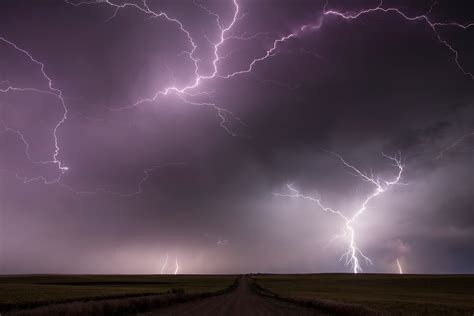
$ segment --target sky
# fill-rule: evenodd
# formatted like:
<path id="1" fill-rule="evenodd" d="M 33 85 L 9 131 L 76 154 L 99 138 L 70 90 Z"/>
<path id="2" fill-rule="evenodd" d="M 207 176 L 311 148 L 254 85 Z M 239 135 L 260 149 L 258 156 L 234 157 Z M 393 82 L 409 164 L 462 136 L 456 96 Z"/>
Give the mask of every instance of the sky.
<path id="1" fill-rule="evenodd" d="M 0 274 L 25 273 L 240 273 L 257 272 L 288 273 L 360 272 L 399 273 L 397 259 L 405 273 L 474 273 L 474 158 L 474 24 L 474 11 L 468 1 L 358 1 L 206 0 L 158 1 L 5 0 L 0 5 Z"/>

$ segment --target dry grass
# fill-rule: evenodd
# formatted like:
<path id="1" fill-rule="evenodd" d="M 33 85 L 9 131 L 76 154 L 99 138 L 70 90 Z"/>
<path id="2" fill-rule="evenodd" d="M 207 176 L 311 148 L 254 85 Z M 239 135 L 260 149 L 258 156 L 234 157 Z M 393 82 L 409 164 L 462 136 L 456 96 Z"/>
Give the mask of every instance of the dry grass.
<path id="1" fill-rule="evenodd" d="M 185 276 L 129 275 L 108 275 L 70 276 L 46 275 L 44 276 L 26 276 L 4 277 L 0 278 L 0 311 L 24 310 L 46 305 L 43 309 L 51 311 L 49 315 L 62 315 L 62 310 L 67 310 L 69 315 L 75 310 L 81 310 L 82 315 L 115 315 L 120 308 L 127 310 L 140 310 L 151 306 L 156 307 L 221 291 L 232 285 L 236 278 L 235 276 L 195 276 L 189 275 Z M 35 311 L 41 312 L 40 308 Z M 54 307 L 55 311 L 51 312 Z"/>
<path id="2" fill-rule="evenodd" d="M 391 275 L 361 274 L 357 275 L 347 274 L 316 274 L 314 275 L 254 275 L 257 285 L 266 290 L 270 294 L 286 300 L 294 301 L 338 314 L 345 315 L 474 315 L 474 275 Z"/>

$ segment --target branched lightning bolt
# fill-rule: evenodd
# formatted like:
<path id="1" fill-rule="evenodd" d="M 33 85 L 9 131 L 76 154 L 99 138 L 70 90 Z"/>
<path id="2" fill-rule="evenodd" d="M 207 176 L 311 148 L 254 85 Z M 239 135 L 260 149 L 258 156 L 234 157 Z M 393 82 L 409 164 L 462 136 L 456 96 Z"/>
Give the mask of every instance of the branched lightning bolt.
<path id="1" fill-rule="evenodd" d="M 443 22 L 435 21 L 430 17 L 431 12 L 436 3 L 423 15 L 411 16 L 400 9 L 395 7 L 385 7 L 382 1 L 376 6 L 350 13 L 329 9 L 329 1 L 325 2 L 321 12 L 314 22 L 302 24 L 294 31 L 281 36 L 263 32 L 239 35 L 234 34 L 233 29 L 245 16 L 241 11 L 238 0 L 230 0 L 233 6 L 232 19 L 226 23 L 221 16 L 195 0 L 194 5 L 216 20 L 216 25 L 219 32 L 216 41 L 208 40 L 212 48 L 211 70 L 204 74 L 200 69 L 199 64 L 202 60 L 197 56 L 198 42 L 193 36 L 194 31 L 188 30 L 183 22 L 163 11 L 152 9 L 146 0 L 136 1 L 88 0 L 81 1 L 65 0 L 68 4 L 75 6 L 90 5 L 105 5 L 112 8 L 112 13 L 107 20 L 114 19 L 121 10 L 128 8 L 137 10 L 150 19 L 162 19 L 176 26 L 188 44 L 189 48 L 179 54 L 188 56 L 193 65 L 192 75 L 184 86 L 178 86 L 174 83 L 162 89 L 155 92 L 150 97 L 142 97 L 132 104 L 117 108 L 116 110 L 137 106 L 147 102 L 157 102 L 161 97 L 174 96 L 189 105 L 206 107 L 213 110 L 220 122 L 220 126 L 231 135 L 236 135 L 232 128 L 231 120 L 242 123 L 232 112 L 218 105 L 211 96 L 212 91 L 202 91 L 202 82 L 217 79 L 224 80 L 247 74 L 256 75 L 252 72 L 258 64 L 268 60 L 277 54 L 279 49 L 285 42 L 298 38 L 305 32 L 319 31 L 330 15 L 347 21 L 359 19 L 364 16 L 378 13 L 389 14 L 396 14 L 406 21 L 411 22 L 423 22 L 430 28 L 440 44 L 447 48 L 454 58 L 455 63 L 462 73 L 474 79 L 474 75 L 461 64 L 458 50 L 440 35 L 439 28 L 452 28 L 464 30 L 474 27 L 474 23 Z M 58 132 L 68 119 L 68 110 L 62 91 L 53 82 L 52 78 L 46 71 L 45 64 L 36 59 L 30 52 L 4 37 L 0 37 L 0 42 L 7 45 L 26 57 L 39 67 L 42 75 L 48 86 L 47 90 L 24 87 L 13 87 L 8 81 L 0 82 L 0 93 L 17 92 L 31 92 L 55 95 L 63 109 L 63 114 L 52 129 L 54 149 L 49 160 L 45 161 L 37 161 L 31 158 L 28 141 L 21 131 L 5 127 L 4 131 L 15 133 L 25 145 L 26 155 L 32 163 L 53 164 L 57 166 L 60 175 L 51 180 L 43 176 L 32 178 L 16 176 L 26 182 L 41 180 L 45 183 L 58 183 L 77 193 L 82 193 L 60 182 L 63 176 L 69 169 L 60 158 L 61 151 Z M 261 37 L 274 38 L 268 49 L 248 62 L 247 66 L 230 73 L 222 73 L 219 67 L 233 52 L 223 54 L 222 49 L 228 41 L 242 41 L 257 40 Z M 141 192 L 141 185 L 153 168 L 144 170 L 144 180 L 139 182 L 137 193 Z M 207 96 L 207 101 L 202 101 L 198 97 Z M 98 188 L 95 192 L 108 190 Z M 280 84 L 270 80 L 265 81 Z"/>
<path id="2" fill-rule="evenodd" d="M 384 157 L 393 162 L 393 166 L 398 169 L 397 174 L 390 180 L 382 179 L 371 174 L 364 173 L 359 169 L 347 162 L 343 157 L 336 153 L 329 152 L 339 159 L 343 165 L 352 171 L 352 174 L 360 178 L 364 181 L 372 185 L 374 189 L 363 201 L 359 209 L 354 212 L 351 216 L 344 215 L 342 212 L 326 206 L 322 203 L 321 198 L 317 198 L 300 193 L 292 184 L 287 184 L 290 194 L 281 194 L 275 193 L 274 195 L 278 196 L 304 199 L 315 203 L 319 208 L 325 212 L 333 214 L 339 217 L 344 222 L 343 233 L 340 235 L 336 235 L 332 240 L 340 238 L 346 238 L 348 245 L 348 250 L 341 256 L 341 260 L 345 258 L 345 265 L 351 265 L 353 273 L 357 273 L 362 271 L 361 264 L 361 258 L 368 264 L 372 264 L 371 259 L 364 254 L 357 246 L 355 231 L 353 225 L 357 218 L 363 214 L 367 209 L 370 202 L 375 198 L 389 189 L 393 185 L 401 184 L 401 177 L 404 170 L 400 153 L 394 157 L 382 154 Z"/>
<path id="3" fill-rule="evenodd" d="M 232 0 L 234 11 L 232 20 L 225 26 L 220 15 L 206 7 L 197 1 L 193 0 L 194 5 L 203 10 L 215 19 L 220 33 L 218 41 L 214 43 L 206 37 L 207 41 L 213 46 L 212 72 L 208 74 L 201 74 L 199 70 L 199 58 L 194 55 L 198 47 L 197 42 L 193 39 L 191 31 L 187 30 L 182 22 L 176 18 L 171 17 L 165 12 L 152 10 L 147 3 L 147 0 L 142 0 L 141 4 L 126 2 L 118 4 L 110 0 L 100 0 L 73 2 L 66 0 L 66 2 L 76 6 L 102 3 L 110 6 L 115 10 L 109 20 L 115 17 L 120 10 L 129 7 L 137 9 L 151 18 L 165 18 L 168 22 L 175 23 L 187 39 L 191 49 L 180 54 L 187 54 L 194 65 L 194 76 L 186 86 L 179 87 L 174 84 L 156 92 L 152 97 L 143 98 L 130 105 L 118 108 L 119 109 L 134 107 L 146 102 L 153 102 L 158 100 L 160 96 L 166 96 L 170 94 L 174 94 L 187 104 L 204 106 L 213 108 L 220 121 L 220 126 L 226 130 L 229 134 L 235 136 L 229 125 L 228 117 L 241 122 L 233 113 L 219 106 L 211 100 L 207 102 L 192 100 L 190 91 L 199 88 L 202 81 L 213 79 L 230 79 L 237 76 L 251 73 L 255 66 L 273 56 L 277 53 L 278 46 L 291 39 L 296 38 L 304 32 L 319 30 L 324 22 L 324 18 L 332 15 L 348 20 L 353 20 L 372 13 L 394 13 L 409 21 L 423 21 L 432 29 L 438 41 L 448 49 L 454 56 L 454 61 L 463 74 L 467 75 L 474 79 L 474 75 L 463 67 L 459 60 L 459 53 L 454 47 L 441 37 L 438 31 L 438 27 L 454 27 L 464 29 L 472 27 L 474 23 L 464 24 L 453 22 L 434 22 L 428 17 L 436 3 L 435 1 L 426 14 L 417 16 L 411 17 L 398 8 L 391 7 L 385 8 L 382 1 L 376 7 L 365 9 L 355 13 L 345 13 L 334 10 L 327 10 L 329 3 L 325 2 L 322 12 L 315 23 L 304 24 L 296 31 L 275 39 L 269 49 L 262 55 L 251 60 L 246 68 L 225 74 L 220 73 L 218 67 L 219 63 L 225 60 L 229 55 L 220 56 L 220 48 L 229 40 L 252 40 L 262 36 L 271 36 L 267 33 L 261 32 L 248 36 L 238 36 L 231 34 L 232 28 L 244 17 L 240 13 L 240 8 L 237 0 Z"/>
<path id="4" fill-rule="evenodd" d="M 59 159 L 60 149 L 58 137 L 58 131 L 60 128 L 66 121 L 68 117 L 68 109 L 65 102 L 62 91 L 54 86 L 51 78 L 46 72 L 44 63 L 37 60 L 31 53 L 9 40 L 3 37 L 0 37 L 0 41 L 7 45 L 28 58 L 28 59 L 39 67 L 43 77 L 47 83 L 48 87 L 47 91 L 31 88 L 24 88 L 14 87 L 7 81 L 2 82 L 3 84 L 7 84 L 6 88 L 0 90 L 0 92 L 5 93 L 11 91 L 36 92 L 38 93 L 51 94 L 57 97 L 63 109 L 63 114 L 60 120 L 56 124 L 53 129 L 54 146 L 55 148 L 51 158 L 49 161 L 40 161 L 40 162 L 33 160 L 29 154 L 28 150 L 30 146 L 23 134 L 20 131 L 9 128 L 5 128 L 5 129 L 18 135 L 26 147 L 27 158 L 33 163 L 48 164 L 56 164 L 60 172 L 60 174 L 55 179 L 49 180 L 45 177 L 41 176 L 36 178 L 23 178 L 23 181 L 28 182 L 39 179 L 48 184 L 59 182 L 62 176 L 69 168 Z"/>
<path id="5" fill-rule="evenodd" d="M 459 60 L 459 52 L 447 40 L 443 39 L 438 31 L 438 27 L 453 27 L 465 30 L 474 26 L 474 23 L 463 24 L 454 22 L 435 22 L 431 20 L 429 16 L 436 2 L 432 5 L 426 14 L 415 16 L 410 16 L 398 8 L 392 7 L 383 7 L 383 1 L 381 0 L 378 6 L 360 11 L 355 13 L 344 13 L 333 10 L 325 10 L 323 14 L 326 16 L 331 15 L 340 17 L 346 20 L 352 20 L 360 18 L 362 16 L 377 12 L 382 13 L 393 13 L 398 15 L 408 21 L 423 21 L 430 28 L 431 28 L 439 43 L 443 45 L 453 54 L 455 63 L 461 72 L 472 79 L 474 79 L 474 74 L 463 67 Z"/>
<path id="6" fill-rule="evenodd" d="M 474 23 L 469 23 L 463 24 L 455 22 L 435 22 L 431 20 L 429 16 L 436 2 L 430 7 L 429 11 L 425 14 L 411 17 L 398 8 L 392 7 L 383 8 L 383 1 L 380 1 L 379 5 L 375 7 L 361 10 L 355 13 L 345 13 L 334 10 L 327 10 L 328 1 L 325 2 L 322 14 L 315 23 L 311 23 L 300 26 L 299 31 L 288 34 L 275 40 L 271 48 L 262 56 L 252 60 L 247 69 L 242 70 L 226 75 L 218 77 L 225 78 L 230 78 L 242 74 L 251 72 L 256 64 L 265 60 L 275 55 L 278 45 L 293 38 L 299 37 L 300 32 L 320 30 L 324 22 L 324 17 L 329 16 L 336 16 L 348 20 L 354 20 L 366 15 L 377 12 L 382 13 L 394 13 L 400 16 L 407 21 L 423 21 L 431 28 L 439 43 L 443 45 L 453 54 L 455 63 L 456 65 L 463 74 L 468 76 L 472 79 L 474 79 L 474 74 L 463 67 L 459 60 L 459 52 L 447 40 L 443 39 L 438 31 L 438 28 L 443 27 L 453 27 L 465 30 L 471 27 L 474 27 Z"/>
<path id="7" fill-rule="evenodd" d="M 34 164 L 43 165 L 52 164 L 57 165 L 60 173 L 55 179 L 49 179 L 44 176 L 40 176 L 32 178 L 16 174 L 17 179 L 27 183 L 39 180 L 46 184 L 51 184 L 55 183 L 77 194 L 92 194 L 102 192 L 114 194 L 126 197 L 130 197 L 142 193 L 142 185 L 149 177 L 151 172 L 158 168 L 173 165 L 184 165 L 184 163 L 170 163 L 158 165 L 144 170 L 144 175 L 137 185 L 137 191 L 129 193 L 123 193 L 111 191 L 104 188 L 99 188 L 92 191 L 83 191 L 77 190 L 70 186 L 61 182 L 62 176 L 70 169 L 59 159 L 60 149 L 58 135 L 58 131 L 68 118 L 68 109 L 65 102 L 62 91 L 54 86 L 51 78 L 46 72 L 44 63 L 37 60 L 31 53 L 5 38 L 0 36 L 0 41 L 6 44 L 25 56 L 39 67 L 42 75 L 48 85 L 49 90 L 43 90 L 35 88 L 23 87 L 15 87 L 7 80 L 0 82 L 0 93 L 19 92 L 26 92 L 43 94 L 55 96 L 60 102 L 63 109 L 63 115 L 53 128 L 54 150 L 50 160 L 36 160 L 31 156 L 30 149 L 30 144 L 24 135 L 21 131 L 7 126 L 3 121 L 1 124 L 4 132 L 8 132 L 17 135 L 25 147 L 25 155 L 29 161 Z M 223 113 L 224 109 L 219 109 L 218 113 L 224 119 Z"/>
<path id="8" fill-rule="evenodd" d="M 190 46 L 190 50 L 179 53 L 188 55 L 194 65 L 194 77 L 190 80 L 191 82 L 183 87 L 179 87 L 174 84 L 156 92 L 152 97 L 143 98 L 130 105 L 119 108 L 120 109 L 134 107 L 144 103 L 157 101 L 161 97 L 169 95 L 175 95 L 186 103 L 192 105 L 205 106 L 213 109 L 220 120 L 220 126 L 233 137 L 237 135 L 230 129 L 229 124 L 228 117 L 235 119 L 240 122 L 237 117 L 234 116 L 232 112 L 219 106 L 211 100 L 208 102 L 203 102 L 192 99 L 192 91 L 198 87 L 202 81 L 218 77 L 219 50 L 226 40 L 228 39 L 227 34 L 239 19 L 239 7 L 237 0 L 233 0 L 234 8 L 234 12 L 232 20 L 227 26 L 223 26 L 218 15 L 214 13 L 199 3 L 195 2 L 196 5 L 215 17 L 220 31 L 219 39 L 217 43 L 212 43 L 213 49 L 212 72 L 209 74 L 199 74 L 199 58 L 194 55 L 198 47 L 189 30 L 187 30 L 181 21 L 175 18 L 171 17 L 165 12 L 152 10 L 149 6 L 146 0 L 143 0 L 140 5 L 135 3 L 127 2 L 120 4 L 115 3 L 109 0 L 99 0 L 93 1 L 73 2 L 66 0 L 66 2 L 75 6 L 95 4 L 101 3 L 106 4 L 114 8 L 114 13 L 109 19 L 114 18 L 119 11 L 127 7 L 131 7 L 136 9 L 145 14 L 150 18 L 163 18 L 167 21 L 175 24 L 185 36 Z M 252 39 L 257 35 L 249 37 L 236 38 L 241 40 Z M 235 40 L 236 37 L 229 37 Z"/>

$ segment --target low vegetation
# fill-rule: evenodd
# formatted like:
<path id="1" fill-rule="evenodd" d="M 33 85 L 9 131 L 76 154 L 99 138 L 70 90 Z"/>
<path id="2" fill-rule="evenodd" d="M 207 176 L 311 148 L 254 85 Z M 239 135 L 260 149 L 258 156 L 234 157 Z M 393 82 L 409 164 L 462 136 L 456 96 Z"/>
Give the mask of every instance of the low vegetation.
<path id="1" fill-rule="evenodd" d="M 315 274 L 313 275 L 254 275 L 255 286 L 261 293 L 283 299 L 313 306 L 340 314 L 350 315 L 474 315 L 474 275 L 397 275 L 363 274 L 356 275 L 348 274 Z"/>
<path id="2" fill-rule="evenodd" d="M 64 308 L 58 305 L 74 304 L 76 309 L 84 310 L 93 307 L 97 309 L 109 308 L 113 310 L 120 305 L 122 309 L 125 305 L 144 310 L 147 306 L 156 307 L 168 304 L 175 301 L 181 301 L 222 291 L 232 286 L 237 276 L 196 276 L 188 275 L 184 276 L 138 275 L 39 275 L 37 276 L 16 276 L 0 277 L 0 312 L 15 311 L 23 310 L 46 305 Z M 99 315 L 105 315 L 109 313 L 95 313 Z M 90 305 L 84 303 L 93 301 Z M 61 314 L 57 310 L 54 314 Z M 101 301 L 95 304 L 94 301 Z"/>

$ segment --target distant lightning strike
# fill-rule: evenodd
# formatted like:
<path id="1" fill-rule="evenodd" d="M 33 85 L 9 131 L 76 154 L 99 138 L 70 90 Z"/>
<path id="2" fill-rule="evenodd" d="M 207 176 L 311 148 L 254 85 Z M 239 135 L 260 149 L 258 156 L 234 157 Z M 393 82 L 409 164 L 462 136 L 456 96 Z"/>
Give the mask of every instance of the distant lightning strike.
<path id="1" fill-rule="evenodd" d="M 403 270 L 399 260 L 399 257 L 398 259 L 397 257 L 396 262 L 399 272 L 399 274 L 403 274 Z"/>
<path id="2" fill-rule="evenodd" d="M 336 153 L 329 152 L 338 158 L 344 166 L 351 170 L 353 175 L 372 185 L 374 189 L 363 201 L 359 209 L 354 212 L 351 216 L 344 215 L 342 212 L 326 206 L 322 203 L 321 198 L 316 198 L 301 193 L 291 184 L 287 184 L 290 194 L 280 194 L 276 193 L 273 195 L 285 197 L 298 198 L 314 202 L 322 211 L 333 214 L 341 218 L 344 224 L 342 235 L 336 235 L 333 239 L 343 238 L 347 240 L 348 250 L 340 258 L 345 260 L 346 265 L 351 265 L 353 273 L 357 273 L 362 271 L 361 260 L 364 260 L 367 264 L 372 264 L 372 260 L 363 253 L 357 246 L 356 235 L 353 225 L 357 218 L 366 212 L 371 201 L 375 198 L 388 190 L 393 185 L 401 184 L 401 177 L 404 170 L 400 154 L 394 157 L 383 154 L 384 157 L 393 162 L 393 166 L 398 169 L 397 174 L 390 180 L 382 179 L 371 174 L 364 173 L 357 168 L 347 162 L 343 157 Z"/>
<path id="3" fill-rule="evenodd" d="M 20 131 L 7 126 L 6 127 L 4 123 L 2 123 L 3 132 L 10 133 L 17 135 L 18 137 L 24 145 L 25 149 L 25 154 L 28 160 L 33 163 L 36 164 L 49 164 L 53 162 L 49 160 L 43 161 L 39 161 L 32 158 L 30 152 L 30 145 L 27 141 L 24 136 Z"/>
<path id="4" fill-rule="evenodd" d="M 160 273 L 163 274 L 166 268 L 168 261 L 169 257 L 167 253 L 165 259 L 165 260 L 161 268 Z"/>
<path id="5" fill-rule="evenodd" d="M 454 55 L 454 62 L 464 75 L 474 79 L 474 75 L 460 63 L 458 50 L 440 35 L 437 29 L 450 27 L 464 30 L 474 27 L 474 23 L 442 22 L 433 21 L 429 16 L 436 2 L 432 5 L 429 11 L 424 15 L 410 16 L 397 7 L 384 7 L 382 1 L 377 6 L 350 13 L 340 12 L 334 9 L 328 10 L 329 2 L 325 3 L 321 13 L 314 23 L 306 23 L 297 28 L 297 31 L 276 38 L 266 51 L 249 62 L 246 68 L 229 73 L 220 73 L 219 64 L 225 61 L 230 56 L 227 54 L 221 55 L 221 50 L 227 41 L 234 40 L 255 40 L 262 36 L 270 37 L 268 33 L 257 33 L 252 35 L 238 36 L 232 33 L 234 26 L 244 17 L 237 0 L 232 0 L 233 10 L 231 21 L 225 24 L 221 16 L 196 1 L 193 2 L 196 7 L 203 10 L 215 19 L 219 32 L 218 40 L 215 42 L 209 41 L 212 46 L 212 70 L 208 73 L 201 73 L 199 67 L 200 58 L 196 54 L 198 43 L 193 37 L 193 32 L 187 29 L 182 21 L 162 11 L 153 10 L 148 4 L 147 0 L 132 2 L 123 1 L 118 4 L 111 0 L 102 0 L 80 1 L 64 0 L 69 4 L 74 6 L 103 4 L 111 7 L 113 12 L 108 21 L 116 17 L 119 11 L 126 8 L 132 8 L 141 12 L 150 18 L 155 19 L 159 18 L 175 25 L 179 31 L 183 34 L 189 45 L 189 50 L 179 53 L 188 56 L 194 66 L 193 75 L 189 80 L 187 85 L 179 87 L 174 84 L 157 91 L 150 97 L 143 97 L 131 105 L 120 107 L 115 110 L 137 106 L 144 103 L 157 101 L 160 97 L 174 95 L 187 104 L 207 107 L 214 110 L 222 128 L 232 136 L 236 136 L 230 125 L 229 118 L 240 123 L 242 122 L 230 111 L 217 105 L 211 98 L 205 102 L 196 100 L 196 96 L 210 96 L 211 92 L 192 92 L 198 89 L 203 81 L 214 79 L 231 79 L 240 75 L 251 74 L 257 64 L 263 62 L 276 55 L 279 47 L 284 43 L 298 37 L 305 32 L 319 31 L 329 15 L 347 20 L 355 20 L 368 15 L 377 13 L 396 14 L 405 20 L 411 22 L 419 21 L 425 23 L 433 32 L 438 42 L 448 49 Z M 60 158 L 61 151 L 58 132 L 68 119 L 68 110 L 62 91 L 53 84 L 52 78 L 46 71 L 45 65 L 33 56 L 30 52 L 4 37 L 0 37 L 0 42 L 14 49 L 39 67 L 42 75 L 48 85 L 48 90 L 41 90 L 33 88 L 23 88 L 11 86 L 8 81 L 0 82 L 0 93 L 17 92 L 31 92 L 51 94 L 56 96 L 62 107 L 64 113 L 52 129 L 54 149 L 50 160 L 39 162 L 43 164 L 47 163 L 56 165 L 60 174 L 52 180 L 42 176 L 35 178 L 19 177 L 25 182 L 40 180 L 47 184 L 58 183 L 74 191 L 70 186 L 60 183 L 63 176 L 69 169 Z M 28 154 L 29 143 L 20 130 L 8 130 L 17 134 L 25 145 L 28 157 L 32 163 L 38 163 Z M 146 181 L 148 177 L 148 170 L 144 170 Z"/>
<path id="6" fill-rule="evenodd" d="M 137 190 L 133 192 L 129 193 L 122 193 L 110 192 L 108 193 L 112 193 L 125 197 L 129 197 L 141 194 L 142 192 L 142 184 L 147 181 L 150 176 L 150 173 L 154 171 L 159 168 L 162 168 L 168 166 L 183 166 L 187 164 L 183 163 L 167 163 L 169 164 L 164 164 L 155 166 L 151 168 L 144 170 L 143 173 L 144 175 L 138 183 L 137 186 Z"/>
<path id="7" fill-rule="evenodd" d="M 177 275 L 179 272 L 179 268 L 180 268 L 179 266 L 178 259 L 176 256 L 175 261 L 175 266 L 174 275 Z"/>
<path id="8" fill-rule="evenodd" d="M 441 151 L 440 151 L 436 157 L 438 160 L 444 157 L 444 155 L 446 152 L 450 152 L 452 150 L 462 142 L 467 139 L 471 137 L 474 137 L 474 132 L 472 132 L 462 136 L 457 139 L 451 144 L 447 147 Z"/>
<path id="9" fill-rule="evenodd" d="M 169 259 L 169 257 L 168 253 L 167 253 L 164 261 L 161 267 L 160 274 L 164 274 L 167 268 L 168 263 Z M 179 265 L 178 258 L 176 255 L 175 260 L 175 267 L 173 273 L 175 275 L 177 275 L 179 272 L 180 267 Z"/>

